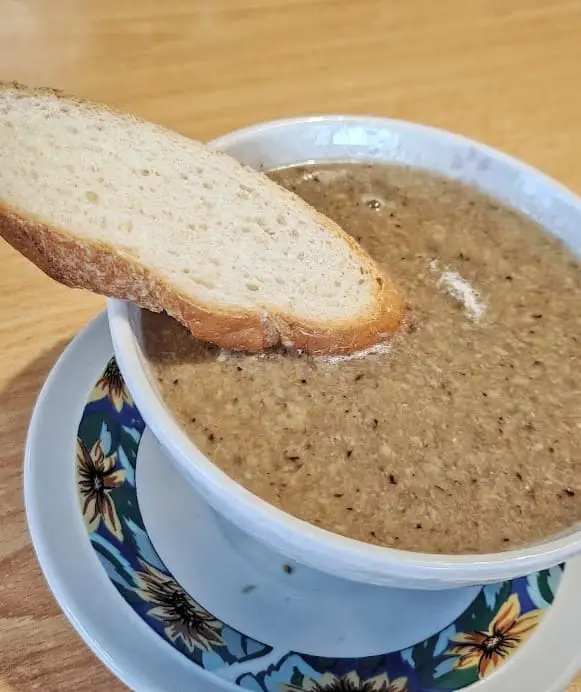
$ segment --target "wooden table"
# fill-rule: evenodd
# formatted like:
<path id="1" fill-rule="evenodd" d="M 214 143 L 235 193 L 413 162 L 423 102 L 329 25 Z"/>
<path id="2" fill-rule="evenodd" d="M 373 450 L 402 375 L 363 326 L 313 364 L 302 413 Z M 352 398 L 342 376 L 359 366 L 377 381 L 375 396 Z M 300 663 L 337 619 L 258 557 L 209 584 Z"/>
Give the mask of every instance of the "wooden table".
<path id="1" fill-rule="evenodd" d="M 578 88 L 581 59 L 581 1 L 575 0 L 360 0 L 43 0 L 0 0 L 0 78 L 58 87 L 124 108 L 203 140 L 251 122 L 283 116 L 325 112 L 370 113 L 420 121 L 463 133 L 524 158 L 581 193 L 581 93 Z M 39 387 L 66 342 L 104 305 L 102 299 L 57 286 L 0 241 L 0 451 L 0 691 L 111 691 L 123 689 L 72 632 L 44 584 L 27 536 L 22 500 L 22 452 L 29 415 Z M 581 691 L 581 680 L 571 690 Z"/>

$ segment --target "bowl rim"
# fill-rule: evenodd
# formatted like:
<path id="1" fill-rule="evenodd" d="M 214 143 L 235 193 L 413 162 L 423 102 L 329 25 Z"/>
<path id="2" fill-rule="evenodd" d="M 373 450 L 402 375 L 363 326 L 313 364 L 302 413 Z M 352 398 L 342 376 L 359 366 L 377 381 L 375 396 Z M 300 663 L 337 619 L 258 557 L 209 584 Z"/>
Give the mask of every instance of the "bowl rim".
<path id="1" fill-rule="evenodd" d="M 203 490 L 214 509 L 278 551 L 302 563 L 345 578 L 368 583 L 389 585 L 404 580 L 409 588 L 445 588 L 498 581 L 559 563 L 581 552 L 581 526 L 561 535 L 520 548 L 493 553 L 471 553 L 455 554 L 425 553 L 375 545 L 337 534 L 295 517 L 262 499 L 231 478 L 198 449 L 178 424 L 148 379 L 137 337 L 131 325 L 131 313 L 141 309 L 125 301 L 107 299 L 107 310 L 115 354 L 121 371 L 147 425 L 189 481 Z M 269 120 L 235 130 L 209 142 L 209 146 L 226 152 L 239 144 L 274 131 L 322 123 L 395 129 L 400 132 L 420 133 L 467 148 L 472 148 L 535 180 L 555 196 L 561 197 L 578 212 L 581 223 L 581 199 L 564 185 L 519 159 L 467 137 L 423 124 L 369 115 L 323 114 Z"/>

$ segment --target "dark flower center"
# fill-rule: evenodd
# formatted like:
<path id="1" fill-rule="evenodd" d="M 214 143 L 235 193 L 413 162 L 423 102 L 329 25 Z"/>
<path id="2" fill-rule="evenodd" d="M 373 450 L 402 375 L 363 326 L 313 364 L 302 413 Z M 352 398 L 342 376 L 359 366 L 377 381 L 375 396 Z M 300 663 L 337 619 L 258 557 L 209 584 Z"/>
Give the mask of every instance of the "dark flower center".
<path id="1" fill-rule="evenodd" d="M 108 364 L 105 371 L 104 375 L 106 379 L 121 380 L 121 372 L 116 362 L 113 358 Z"/>
<path id="2" fill-rule="evenodd" d="M 104 373 L 103 378 L 111 389 L 119 393 L 123 391 L 124 383 L 120 370 L 115 360 L 113 358 L 108 364 Z"/>
<path id="3" fill-rule="evenodd" d="M 101 493 L 104 488 L 104 481 L 102 475 L 97 473 L 94 473 L 91 480 L 93 489 L 95 493 Z"/>
<path id="4" fill-rule="evenodd" d="M 194 631 L 200 631 L 204 624 L 204 619 L 200 617 L 192 606 L 184 592 L 178 591 L 174 591 L 168 599 L 168 607 L 172 609 L 179 617 L 181 621 Z"/>
<path id="5" fill-rule="evenodd" d="M 490 653 L 498 650 L 502 644 L 504 640 L 503 636 L 498 634 L 494 634 L 486 639 L 482 644 L 482 648 L 483 648 L 485 652 Z"/>
<path id="6" fill-rule="evenodd" d="M 317 692 L 367 692 L 367 690 L 372 691 L 367 683 L 363 683 L 363 686 L 359 686 L 355 687 L 352 683 L 345 678 L 341 678 L 328 685 L 323 686 L 317 685 Z"/>

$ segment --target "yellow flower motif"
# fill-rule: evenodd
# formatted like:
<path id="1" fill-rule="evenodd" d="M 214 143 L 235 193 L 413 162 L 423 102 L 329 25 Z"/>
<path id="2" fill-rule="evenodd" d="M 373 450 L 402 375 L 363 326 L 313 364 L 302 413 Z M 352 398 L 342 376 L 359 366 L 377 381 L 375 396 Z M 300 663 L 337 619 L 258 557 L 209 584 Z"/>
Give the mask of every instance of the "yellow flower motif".
<path id="1" fill-rule="evenodd" d="M 542 611 L 536 610 L 520 616 L 520 602 L 517 594 L 513 594 L 501 607 L 489 626 L 488 631 L 477 631 L 466 633 L 459 633 L 450 638 L 456 645 L 446 651 L 445 655 L 458 657 L 453 668 L 462 669 L 477 667 L 479 678 L 483 678 L 491 673 L 503 663 L 504 659 L 511 655 L 526 641 L 540 621 Z"/>
<path id="2" fill-rule="evenodd" d="M 172 577 L 166 575 L 149 564 L 141 561 L 142 571 L 136 572 L 134 579 L 136 585 L 135 592 L 143 598 L 152 608 L 147 612 L 165 625 L 164 630 L 169 639 L 175 643 L 180 640 L 187 649 L 193 653 L 196 648 L 208 652 L 224 644 L 221 634 L 222 630 L 222 623 L 193 600 Z"/>
<path id="3" fill-rule="evenodd" d="M 357 672 L 353 671 L 341 677 L 326 672 L 319 680 L 314 680 L 310 678 L 304 678 L 301 685 L 283 685 L 283 692 L 408 692 L 408 685 L 407 678 L 401 677 L 390 683 L 388 676 L 385 673 L 363 681 L 362 682 Z"/>
<path id="4" fill-rule="evenodd" d="M 132 406 L 133 400 L 125 385 L 122 375 L 114 357 L 109 362 L 102 376 L 98 381 L 90 397 L 90 401 L 96 401 L 108 397 L 117 411 L 120 412 L 125 404 Z"/>
<path id="5" fill-rule="evenodd" d="M 77 439 L 77 464 L 78 484 L 80 495 L 83 501 L 82 510 L 85 521 L 90 532 L 95 531 L 102 521 L 109 531 L 121 541 L 123 537 L 121 525 L 115 506 L 110 497 L 111 490 L 122 485 L 125 479 L 125 471 L 115 469 L 117 462 L 116 454 L 105 456 L 101 441 L 97 439 L 90 452 L 81 439 Z"/>

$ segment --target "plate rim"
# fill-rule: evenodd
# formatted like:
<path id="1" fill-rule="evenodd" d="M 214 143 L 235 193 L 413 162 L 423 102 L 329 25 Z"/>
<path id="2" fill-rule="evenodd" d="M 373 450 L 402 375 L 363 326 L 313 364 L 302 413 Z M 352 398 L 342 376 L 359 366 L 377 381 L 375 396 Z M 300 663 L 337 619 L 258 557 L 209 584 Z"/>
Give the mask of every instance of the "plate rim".
<path id="1" fill-rule="evenodd" d="M 43 520 L 43 503 L 47 494 L 44 486 L 39 488 L 35 463 L 52 411 L 44 406 L 63 388 L 76 392 L 75 406 L 53 407 L 52 412 L 72 432 L 76 431 L 89 393 L 113 349 L 104 311 L 85 327 L 65 349 L 51 370 L 38 396 L 31 419 L 26 442 L 24 470 L 24 493 L 26 517 L 35 553 L 50 591 L 67 618 L 81 638 L 112 673 L 132 689 L 164 692 L 167 675 L 157 682 L 143 676 L 143 670 L 133 662 L 123 664 L 110 650 L 110 641 L 103 641 L 102 631 L 95 636 L 95 629 L 99 630 L 86 611 L 71 594 L 62 553 L 53 549 L 55 540 L 49 528 L 51 523 Z M 139 633 L 142 646 L 146 644 L 165 650 L 163 654 L 180 668 L 185 668 L 190 685 L 195 678 L 222 690 L 241 690 L 238 686 L 199 668 L 163 641 L 137 616 L 116 591 L 94 553 L 79 510 L 74 479 L 76 474 L 70 473 L 68 490 L 74 492 L 58 497 L 63 508 L 72 500 L 77 518 L 74 529 L 78 539 L 85 544 L 84 550 L 74 549 L 76 561 L 89 557 L 86 567 L 94 570 L 98 585 L 108 584 L 101 595 L 114 603 L 116 598 L 127 607 L 120 608 L 133 633 Z M 543 650 L 544 642 L 556 638 L 550 634 L 552 629 L 565 629 L 565 624 L 558 621 L 559 615 L 572 613 L 575 609 L 568 606 L 570 598 L 577 596 L 579 614 L 581 615 L 581 597 L 572 588 L 576 573 L 581 574 L 581 559 L 570 561 L 554 604 L 548 610 L 538 630 L 517 655 L 493 675 L 466 688 L 491 692 L 503 690 L 503 681 L 516 670 L 521 670 L 528 681 L 517 682 L 532 691 L 531 682 L 538 684 L 539 675 L 526 676 L 522 665 L 527 659 L 533 663 L 544 660 Z M 581 650 L 577 646 L 572 653 L 562 646 L 555 648 L 553 654 L 565 654 L 561 666 L 543 664 L 540 669 L 555 668 L 556 681 L 544 685 L 538 692 L 558 692 L 575 674 L 581 664 Z M 80 371 L 78 377 L 61 379 L 63 372 L 72 364 Z M 67 441 L 73 460 L 76 437 L 73 433 Z M 565 641 L 574 641 L 574 637 L 564 636 Z M 569 627 L 574 634 L 574 620 Z M 125 651 L 121 658 L 128 659 Z"/>
<path id="2" fill-rule="evenodd" d="M 68 505 L 72 521 L 70 528 L 76 542 L 72 551 L 76 564 L 82 560 L 90 571 L 92 584 L 79 583 L 77 576 L 67 576 L 66 554 L 59 545 L 60 538 L 51 534 L 43 506 L 45 487 L 39 487 L 35 458 L 44 437 L 40 435 L 52 411 L 72 432 L 67 443 L 70 447 L 70 461 L 74 458 L 75 435 L 86 398 L 103 364 L 113 353 L 106 315 L 104 310 L 85 326 L 65 348 L 53 366 L 38 395 L 30 421 L 26 439 L 24 459 L 24 499 L 26 520 L 34 552 L 51 595 L 79 637 L 114 676 L 134 692 L 164 692 L 195 688 L 196 683 L 205 685 L 207 692 L 240 690 L 237 686 L 192 664 L 154 633 L 132 610 L 115 590 L 92 548 L 79 510 L 74 471 L 69 474 L 66 491 L 52 504 L 56 507 Z M 116 610 L 123 613 L 116 625 L 123 628 L 114 635 L 125 649 L 119 656 L 119 647 L 112 650 L 112 637 L 103 636 L 107 625 L 98 621 L 98 606 L 85 598 L 95 584 L 103 588 L 97 600 L 115 603 L 115 599 L 127 606 Z M 66 369 L 77 361 L 83 347 L 88 347 L 82 365 L 77 365 L 79 377 L 67 378 L 64 386 L 77 391 L 75 406 L 48 409 L 46 417 L 44 405 L 64 387 L 59 381 Z M 189 687 L 176 687 L 164 672 L 156 671 L 149 656 L 139 656 L 135 644 L 136 640 L 158 652 L 176 667 L 171 672 L 179 671 L 177 684 Z"/>

